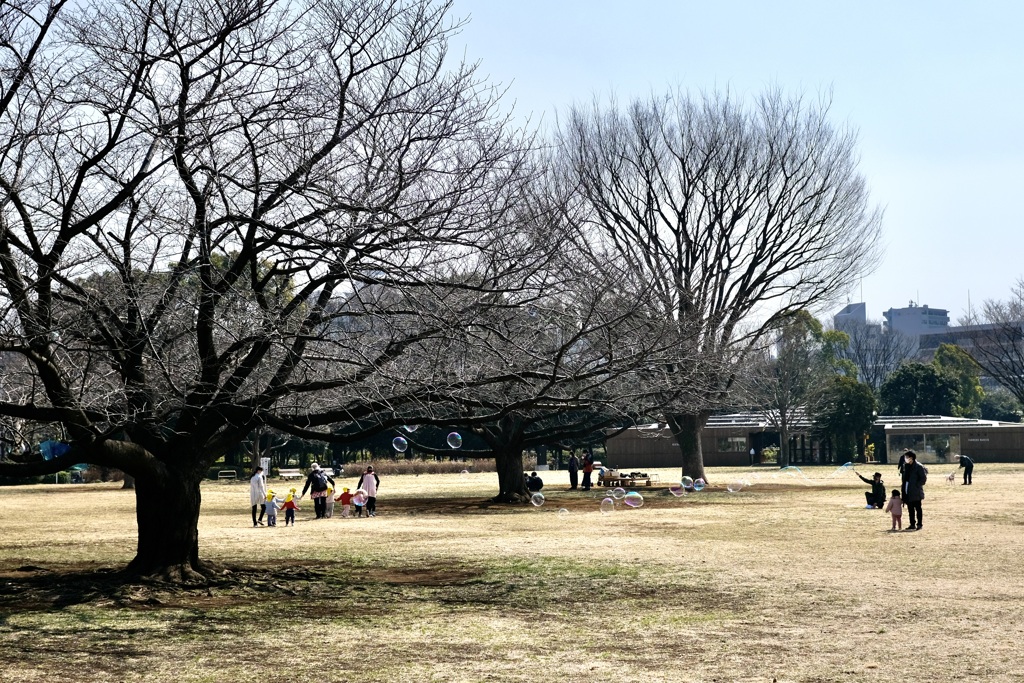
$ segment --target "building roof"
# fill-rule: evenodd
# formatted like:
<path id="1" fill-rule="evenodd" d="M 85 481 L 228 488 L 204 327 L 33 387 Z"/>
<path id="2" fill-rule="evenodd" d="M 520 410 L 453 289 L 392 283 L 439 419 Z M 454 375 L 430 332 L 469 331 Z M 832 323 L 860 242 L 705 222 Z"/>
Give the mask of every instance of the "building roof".
<path id="1" fill-rule="evenodd" d="M 959 428 L 970 427 L 987 428 L 1005 426 L 1021 426 L 1017 423 L 1002 422 L 998 421 L 935 415 L 899 416 L 887 415 L 878 415 L 874 425 L 888 429 L 923 428 L 929 429 L 954 427 Z M 707 427 L 764 429 L 770 430 L 778 421 L 770 418 L 770 412 L 749 411 L 724 415 L 713 415 L 707 422 Z M 810 428 L 813 423 L 802 410 L 793 412 L 790 422 L 790 427 L 797 430 Z"/>

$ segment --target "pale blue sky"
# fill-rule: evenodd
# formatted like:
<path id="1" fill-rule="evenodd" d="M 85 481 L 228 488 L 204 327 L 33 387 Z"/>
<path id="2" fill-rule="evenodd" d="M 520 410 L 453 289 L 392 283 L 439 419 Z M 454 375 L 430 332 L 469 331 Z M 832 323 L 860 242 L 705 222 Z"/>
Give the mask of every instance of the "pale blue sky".
<path id="1" fill-rule="evenodd" d="M 849 123 L 859 131 L 862 167 L 876 202 L 885 208 L 885 261 L 862 285 L 869 317 L 881 318 L 881 311 L 913 301 L 948 310 L 955 321 L 973 303 L 1006 296 L 1015 280 L 1024 274 L 1024 255 L 1018 237 L 1023 226 L 1019 199 L 1024 196 L 1024 2 L 975 0 L 971 2 L 907 1 L 723 1 L 692 3 L 649 0 L 626 2 L 567 0 L 456 0 L 455 14 L 472 19 L 452 48 L 482 62 L 482 72 L 507 86 L 516 112 L 550 124 L 573 104 L 614 93 L 621 100 L 678 85 L 695 91 L 727 87 L 736 94 L 753 95 L 774 84 L 787 92 L 812 96 L 831 89 L 835 121 Z M 862 299 L 855 289 L 851 301 Z"/>

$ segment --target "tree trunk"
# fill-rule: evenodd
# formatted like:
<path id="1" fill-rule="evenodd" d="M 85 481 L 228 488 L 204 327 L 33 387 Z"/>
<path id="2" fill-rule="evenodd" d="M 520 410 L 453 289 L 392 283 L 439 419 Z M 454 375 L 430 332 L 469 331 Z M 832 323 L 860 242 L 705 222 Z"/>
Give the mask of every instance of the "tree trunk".
<path id="1" fill-rule="evenodd" d="M 522 451 L 522 447 L 509 445 L 494 448 L 494 452 L 499 482 L 499 494 L 494 498 L 495 502 L 512 503 L 521 503 L 529 500 L 530 496 L 525 484 Z"/>
<path id="2" fill-rule="evenodd" d="M 778 465 L 781 467 L 786 467 L 790 465 L 791 461 L 789 443 L 789 433 L 788 426 L 785 420 L 782 420 L 780 424 L 780 444 Z"/>
<path id="3" fill-rule="evenodd" d="M 682 474 L 694 479 L 701 478 L 710 483 L 704 469 L 701 440 L 703 428 L 709 416 L 705 411 L 691 414 L 675 414 L 667 416 L 667 422 L 672 433 L 679 445 L 682 456 Z"/>
<path id="4" fill-rule="evenodd" d="M 175 581 L 200 581 L 204 579 L 198 555 L 198 520 L 201 501 L 200 486 L 202 471 L 184 472 L 170 470 L 161 475 L 149 475 L 137 477 L 135 483 L 138 532 L 137 554 L 125 570 L 126 574 Z"/>

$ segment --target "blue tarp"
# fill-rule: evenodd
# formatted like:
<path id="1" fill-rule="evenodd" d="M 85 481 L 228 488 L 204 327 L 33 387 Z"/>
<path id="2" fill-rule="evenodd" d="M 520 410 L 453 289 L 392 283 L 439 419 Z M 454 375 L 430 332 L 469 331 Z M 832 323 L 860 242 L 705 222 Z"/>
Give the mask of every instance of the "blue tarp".
<path id="1" fill-rule="evenodd" d="M 50 460 L 61 456 L 68 452 L 71 448 L 69 444 L 51 440 L 40 442 L 40 451 L 44 460 Z"/>

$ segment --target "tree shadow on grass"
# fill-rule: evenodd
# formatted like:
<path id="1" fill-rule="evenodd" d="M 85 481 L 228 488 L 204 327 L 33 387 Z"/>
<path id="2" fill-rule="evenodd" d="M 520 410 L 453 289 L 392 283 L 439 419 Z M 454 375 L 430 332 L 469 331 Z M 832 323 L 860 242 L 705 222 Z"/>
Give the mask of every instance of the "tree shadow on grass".
<path id="1" fill-rule="evenodd" d="M 176 609 L 208 614 L 213 610 L 251 606 L 254 600 L 277 600 L 307 604 L 309 599 L 351 591 L 362 591 L 375 586 L 416 586 L 427 587 L 456 585 L 474 580 L 480 573 L 474 570 L 420 567 L 376 568 L 370 573 L 354 569 L 349 562 L 341 563 L 319 560 L 279 561 L 274 567 L 229 566 L 215 565 L 214 578 L 192 585 L 128 577 L 119 570 L 91 565 L 48 567 L 29 565 L 0 571 L 0 625 L 5 622 L 7 615 L 30 612 L 52 612 L 83 604 L 104 608 L 143 610 Z"/>

